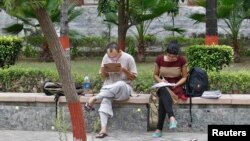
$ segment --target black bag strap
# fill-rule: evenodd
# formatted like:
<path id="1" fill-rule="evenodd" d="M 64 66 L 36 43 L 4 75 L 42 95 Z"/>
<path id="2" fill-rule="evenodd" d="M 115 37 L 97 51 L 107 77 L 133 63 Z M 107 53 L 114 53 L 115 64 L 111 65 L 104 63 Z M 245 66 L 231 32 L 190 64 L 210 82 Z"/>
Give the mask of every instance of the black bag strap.
<path id="1" fill-rule="evenodd" d="M 54 100 L 55 102 L 55 108 L 56 114 L 55 115 L 57 120 L 58 116 L 58 105 L 59 99 L 61 95 L 62 94 L 57 93 L 55 96 Z"/>
<path id="2" fill-rule="evenodd" d="M 189 106 L 190 120 L 189 127 L 192 127 L 192 97 L 189 97 Z"/>
<path id="3" fill-rule="evenodd" d="M 192 90 L 192 94 L 189 98 L 189 106 L 190 120 L 189 127 L 192 127 L 192 95 L 194 95 L 194 90 Z"/>

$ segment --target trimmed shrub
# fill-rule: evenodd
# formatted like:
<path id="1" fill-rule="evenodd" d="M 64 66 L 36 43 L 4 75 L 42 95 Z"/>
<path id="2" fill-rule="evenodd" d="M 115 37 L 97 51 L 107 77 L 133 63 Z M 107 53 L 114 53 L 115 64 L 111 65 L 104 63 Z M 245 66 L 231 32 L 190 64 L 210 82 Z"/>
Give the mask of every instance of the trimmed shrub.
<path id="1" fill-rule="evenodd" d="M 0 91 L 7 92 L 42 92 L 42 85 L 45 79 L 48 79 L 58 83 L 59 80 L 58 73 L 54 71 L 34 69 L 27 69 L 19 68 L 21 69 L 13 68 L 7 68 L 9 69 L 0 70 Z M 250 94 L 250 75 L 249 71 L 245 71 L 231 72 L 224 71 L 220 72 L 208 72 L 209 78 L 209 84 L 211 90 L 221 90 L 223 94 L 230 93 L 237 93 Z M 140 72 L 133 84 L 134 91 L 138 93 L 146 93 L 148 94 L 155 93 L 156 89 L 150 89 L 154 82 L 152 76 L 152 74 L 147 71 L 142 71 L 144 72 Z M 98 93 L 103 83 L 103 82 L 99 74 L 94 74 L 96 75 L 90 76 L 91 80 L 92 90 L 93 88 L 94 93 Z M 73 79 L 74 77 L 75 82 L 82 84 L 83 80 L 82 76 L 78 74 L 73 74 Z"/>
<path id="2" fill-rule="evenodd" d="M 232 47 L 223 45 L 208 46 L 204 45 L 195 45 L 188 48 L 187 47 L 186 53 L 188 61 L 189 67 L 192 67 L 197 66 L 202 68 L 208 71 L 216 71 L 223 70 L 221 69 L 225 66 L 227 66 L 232 62 L 233 56 L 233 51 Z"/>
<path id="3" fill-rule="evenodd" d="M 17 37 L 11 36 L 3 36 L 1 37 L 0 38 L 0 67 L 3 68 L 7 68 L 11 65 L 14 65 L 16 60 L 17 59 L 22 47 L 22 39 Z"/>
<path id="4" fill-rule="evenodd" d="M 24 69 L 22 68 L 18 69 L 14 68 L 16 69 L 9 68 L 9 69 L 0 70 L 0 79 L 1 91 L 8 92 L 41 92 L 42 90 L 41 86 L 43 82 L 46 78 L 51 80 L 54 81 L 58 81 L 58 77 L 57 73 L 47 70 L 49 71 L 47 71 L 36 69 Z"/>
<path id="5" fill-rule="evenodd" d="M 215 90 L 221 90 L 223 94 L 224 93 L 241 93 L 250 94 L 250 73 L 247 71 L 242 71 L 232 72 L 223 71 L 219 72 L 209 72 L 209 79 L 210 89 Z"/>

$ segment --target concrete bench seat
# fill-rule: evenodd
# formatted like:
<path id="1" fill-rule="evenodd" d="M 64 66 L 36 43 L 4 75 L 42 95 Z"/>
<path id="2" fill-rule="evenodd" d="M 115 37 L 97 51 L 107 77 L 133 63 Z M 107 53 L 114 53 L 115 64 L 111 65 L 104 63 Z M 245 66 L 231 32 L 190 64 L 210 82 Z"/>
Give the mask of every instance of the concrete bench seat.
<path id="1" fill-rule="evenodd" d="M 198 97 L 193 97 L 192 99 L 192 103 L 195 104 L 199 104 L 204 105 L 211 104 L 228 105 L 250 105 L 250 94 L 224 94 L 218 99 L 209 99 Z M 180 101 L 179 105 L 180 104 L 189 104 L 189 100 L 185 101 L 187 102 Z"/>
<path id="2" fill-rule="evenodd" d="M 43 93 L 0 93 L 0 129 L 8 129 L 37 130 L 51 130 L 53 127 L 53 121 L 55 121 L 55 105 L 54 96 L 47 96 Z M 134 93 L 128 100 L 124 101 L 114 101 L 113 104 L 114 118 L 109 119 L 109 129 L 114 130 L 118 129 L 130 131 L 147 131 L 149 128 L 150 94 L 143 94 L 139 95 Z M 89 113 L 84 111 L 86 127 L 87 131 L 92 132 L 94 124 L 99 116 L 98 111 L 100 101 L 95 106 L 96 111 Z M 65 112 L 67 119 L 66 123 L 71 129 L 70 125 L 69 112 L 66 103 L 66 99 L 64 95 L 59 98 L 59 108 L 63 108 Z M 83 107 L 84 105 L 93 94 L 85 94 L 84 96 L 80 95 L 79 97 Z"/>
<path id="3" fill-rule="evenodd" d="M 42 102 L 46 103 L 47 102 L 49 103 L 54 102 L 54 96 L 47 96 L 43 93 L 0 93 L 0 102 L 28 102 L 26 103 Z M 125 104 L 149 104 L 150 100 L 150 95 L 148 94 L 133 94 L 128 100 L 124 101 L 114 101 L 114 103 Z M 93 96 L 93 94 L 85 94 L 84 96 L 80 95 L 79 95 L 81 104 L 82 103 L 86 103 L 91 96 Z M 66 100 L 65 96 L 61 96 L 59 100 L 59 102 L 65 103 L 66 101 Z"/>
<path id="4" fill-rule="evenodd" d="M 249 124 L 250 118 L 250 94 L 224 94 L 218 99 L 206 99 L 198 97 L 192 98 L 192 118 L 193 116 L 192 128 L 189 127 L 190 122 L 189 107 L 189 100 L 174 105 L 174 112 L 178 122 L 178 126 L 177 131 L 207 131 L 207 125 L 214 124 Z M 43 93 L 0 93 L 0 129 L 11 129 L 34 130 L 51 130 L 53 124 L 53 120 L 55 120 L 55 107 L 54 96 L 47 96 Z M 135 94 L 128 100 L 120 102 L 114 101 L 113 105 L 114 117 L 110 119 L 109 129 L 119 129 L 129 131 L 146 131 L 150 129 L 149 124 L 151 116 L 149 116 L 151 109 L 157 107 L 150 107 L 152 100 L 150 94 Z M 93 126 L 99 116 L 97 110 L 92 113 L 84 112 L 86 125 L 89 132 L 93 130 Z M 60 106 L 65 112 L 67 116 L 69 115 L 65 97 L 61 96 L 59 100 Z M 80 97 L 80 102 L 84 105 L 93 94 L 87 94 Z M 98 103 L 95 106 L 96 109 L 100 108 Z M 67 120 L 70 129 L 70 119 Z M 167 124 L 165 130 L 169 129 Z"/>

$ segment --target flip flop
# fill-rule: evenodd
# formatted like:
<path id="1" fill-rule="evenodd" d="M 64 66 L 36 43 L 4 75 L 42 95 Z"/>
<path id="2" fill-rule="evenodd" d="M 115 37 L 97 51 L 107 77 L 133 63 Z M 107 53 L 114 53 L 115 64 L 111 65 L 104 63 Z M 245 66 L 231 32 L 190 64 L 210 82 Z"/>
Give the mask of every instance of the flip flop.
<path id="1" fill-rule="evenodd" d="M 96 135 L 96 138 L 103 138 L 107 136 L 109 136 L 105 133 L 100 133 Z"/>

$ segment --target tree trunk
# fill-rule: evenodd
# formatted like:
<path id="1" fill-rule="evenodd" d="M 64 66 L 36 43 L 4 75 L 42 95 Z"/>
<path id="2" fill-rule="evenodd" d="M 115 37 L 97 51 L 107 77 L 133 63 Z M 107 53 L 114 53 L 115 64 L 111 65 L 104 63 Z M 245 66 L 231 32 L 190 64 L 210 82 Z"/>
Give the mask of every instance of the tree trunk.
<path id="1" fill-rule="evenodd" d="M 232 38 L 233 42 L 233 46 L 234 54 L 234 61 L 235 63 L 239 63 L 240 61 L 239 47 L 239 42 L 236 36 L 233 40 Z"/>
<path id="2" fill-rule="evenodd" d="M 51 62 L 53 61 L 52 55 L 49 49 L 49 45 L 48 45 L 47 41 L 45 41 L 42 46 L 42 51 L 40 55 L 40 61 Z"/>
<path id="3" fill-rule="evenodd" d="M 139 41 L 138 45 L 137 46 L 138 50 L 137 55 L 137 61 L 140 62 L 145 62 L 145 57 L 146 59 L 145 54 L 145 46 L 144 41 Z"/>
<path id="4" fill-rule="evenodd" d="M 205 44 L 208 45 L 218 45 L 218 38 L 217 21 L 217 14 L 216 10 L 217 6 L 217 0 L 206 0 L 206 29 Z"/>
<path id="5" fill-rule="evenodd" d="M 118 40 L 119 48 L 124 51 L 125 51 L 125 47 L 126 45 L 125 43 L 126 39 L 126 35 L 128 28 L 128 18 L 126 14 L 126 5 L 125 7 L 126 2 L 125 2 L 126 0 L 121 0 L 119 1 L 118 14 Z M 127 1 L 128 4 L 128 0 Z"/>
<path id="6" fill-rule="evenodd" d="M 85 124 L 84 117 L 80 101 L 75 89 L 74 83 L 70 72 L 70 67 L 63 50 L 61 46 L 52 22 L 45 8 L 37 8 L 33 10 L 38 20 L 42 30 L 48 42 L 50 51 L 51 51 L 54 60 L 59 74 L 60 80 L 62 83 L 62 88 L 65 94 L 71 118 L 73 134 L 73 137 L 74 141 L 86 141 L 86 137 Z"/>
<path id="7" fill-rule="evenodd" d="M 64 49 L 66 55 L 67 61 L 68 59 L 69 64 L 71 64 L 70 61 L 70 46 L 68 32 L 69 34 L 68 18 L 68 0 L 64 0 L 62 5 L 61 8 L 61 13 L 60 17 L 61 15 L 60 24 L 60 40 L 61 44 Z"/>

